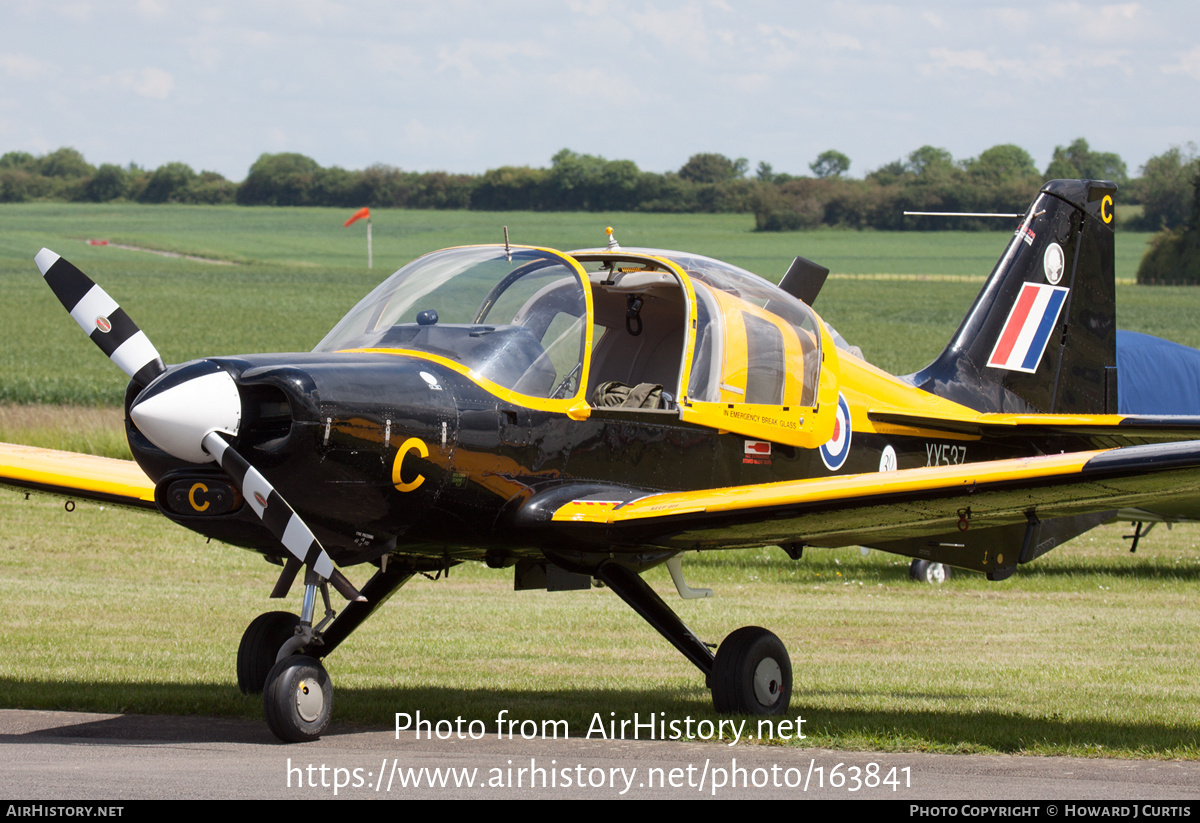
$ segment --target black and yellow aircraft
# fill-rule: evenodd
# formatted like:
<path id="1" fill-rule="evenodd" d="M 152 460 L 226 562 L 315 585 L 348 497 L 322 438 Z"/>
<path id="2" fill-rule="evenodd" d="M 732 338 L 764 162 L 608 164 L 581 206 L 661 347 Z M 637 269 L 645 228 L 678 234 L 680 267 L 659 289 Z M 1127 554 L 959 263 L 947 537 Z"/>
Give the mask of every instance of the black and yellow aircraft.
<path id="1" fill-rule="evenodd" d="M 807 547 L 863 546 L 979 571 L 995 580 L 1125 508 L 1163 519 L 1194 511 L 1200 496 L 1200 418 L 1119 414 L 1114 309 L 1113 184 L 1097 181 L 1052 181 L 1039 193 L 949 346 L 929 367 L 909 377 L 890 376 L 854 355 L 809 307 L 827 271 L 799 259 L 778 287 L 739 268 L 698 255 L 617 245 L 572 252 L 518 246 L 470 246 L 434 252 L 403 267 L 362 300 L 310 353 L 213 357 L 166 368 L 148 339 L 110 297 L 75 267 L 47 249 L 36 256 L 45 280 L 86 333 L 128 376 L 126 429 L 136 464 L 14 446 L 0 446 L 0 483 L 149 507 L 199 534 L 257 551 L 284 567 L 272 596 L 283 597 L 304 569 L 301 613 L 268 612 L 252 622 L 240 642 L 236 675 L 244 692 L 262 691 L 268 726 L 283 740 L 313 740 L 329 724 L 332 688 L 321 661 L 414 573 L 438 571 L 468 560 L 514 569 L 516 588 L 571 589 L 603 581 L 705 674 L 717 711 L 782 715 L 788 707 L 793 678 L 787 652 L 775 634 L 756 626 L 735 630 L 712 653 L 639 575 L 664 562 L 686 596 L 678 559 L 684 551 L 775 544 L 797 559 Z M 376 567 L 360 591 L 337 569 L 361 564 Z M 329 605 L 329 583 L 351 602 L 336 617 Z M 315 619 L 317 595 L 324 597 L 326 617 Z"/>

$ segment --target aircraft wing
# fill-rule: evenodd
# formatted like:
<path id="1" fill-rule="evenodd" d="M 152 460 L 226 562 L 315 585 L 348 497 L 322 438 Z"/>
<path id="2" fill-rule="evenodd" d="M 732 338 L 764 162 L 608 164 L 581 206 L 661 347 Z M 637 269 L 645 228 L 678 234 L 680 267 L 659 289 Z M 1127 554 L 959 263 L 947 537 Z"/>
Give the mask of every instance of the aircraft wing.
<path id="1" fill-rule="evenodd" d="M 521 516 L 531 526 L 535 520 L 573 543 L 682 550 L 760 545 L 799 545 L 825 547 L 864 545 L 1006 576 L 1003 572 L 1114 516 L 1116 509 L 1165 505 L 1200 511 L 1200 439 L 1102 450 L 695 491 L 649 494 L 631 489 L 580 487 L 580 494 L 564 500 L 565 490 L 529 501 Z"/>
<path id="2" fill-rule="evenodd" d="M 91 499 L 137 507 L 155 509 L 154 484 L 134 462 L 83 454 L 19 445 L 0 443 L 0 484 L 77 498 Z"/>
<path id="3" fill-rule="evenodd" d="M 1136 442 L 1136 438 L 1148 438 L 1156 441 L 1196 439 L 1200 435 L 1200 417 L 1168 415 L 1092 415 L 987 413 L 957 418 L 952 416 L 932 417 L 893 411 L 873 411 L 868 412 L 869 419 L 877 426 L 892 426 L 905 429 L 974 437 L 1026 437 L 1042 435 L 1103 436 L 1115 442 Z"/>

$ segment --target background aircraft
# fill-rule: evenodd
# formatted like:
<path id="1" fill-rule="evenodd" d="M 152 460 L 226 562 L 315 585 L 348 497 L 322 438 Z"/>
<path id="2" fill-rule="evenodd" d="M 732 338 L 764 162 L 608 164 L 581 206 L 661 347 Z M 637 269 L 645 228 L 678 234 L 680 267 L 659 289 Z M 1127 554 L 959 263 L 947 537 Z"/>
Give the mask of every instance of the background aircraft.
<path id="1" fill-rule="evenodd" d="M 238 649 L 238 683 L 245 692 L 263 691 L 267 723 L 282 740 L 313 740 L 329 723 L 333 689 L 321 661 L 415 573 L 439 573 L 467 559 L 513 569 L 516 589 L 610 587 L 704 673 L 719 712 L 786 713 L 793 679 L 787 651 L 775 635 L 759 626 L 736 629 L 713 653 L 641 578 L 641 571 L 666 563 L 682 596 L 704 594 L 685 586 L 679 563 L 683 551 L 777 544 L 795 559 L 807 548 L 860 545 L 979 571 L 995 580 L 1125 508 L 1168 519 L 1193 510 L 1200 494 L 1200 418 L 1123 414 L 1114 313 L 1112 184 L 1094 181 L 1054 181 L 1043 187 L 947 349 L 927 369 L 900 379 L 875 368 L 845 348 L 809 305 L 820 288 L 820 268 L 799 263 L 778 287 L 729 264 L 688 253 L 609 246 L 567 253 L 531 247 L 481 246 L 435 251 L 401 269 L 360 302 L 310 353 L 212 357 L 166 368 L 146 336 L 107 294 L 71 264 L 46 249 L 36 259 L 48 283 L 84 331 L 128 376 L 126 433 L 138 465 L 13 446 L 0 446 L 0 477 L 8 484 L 145 506 L 198 533 L 259 552 L 283 566 L 272 596 L 285 597 L 300 570 L 305 571 L 301 613 L 269 612 L 251 622 Z M 362 564 L 376 569 L 360 590 L 337 569 Z M 351 602 L 335 615 L 329 584 Z"/>

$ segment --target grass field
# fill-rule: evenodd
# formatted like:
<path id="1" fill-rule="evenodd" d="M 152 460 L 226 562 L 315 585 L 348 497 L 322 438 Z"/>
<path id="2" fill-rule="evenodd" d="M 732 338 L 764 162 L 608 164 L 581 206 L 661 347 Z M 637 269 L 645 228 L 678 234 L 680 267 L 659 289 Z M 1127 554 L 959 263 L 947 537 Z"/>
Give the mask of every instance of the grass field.
<path id="1" fill-rule="evenodd" d="M 688 582 L 717 590 L 712 600 L 679 601 L 663 569 L 648 572 L 650 582 L 702 638 L 713 643 L 739 625 L 764 625 L 779 634 L 789 649 L 796 675 L 791 714 L 803 717 L 808 738 L 790 745 L 870 749 L 1169 758 L 1200 758 L 1200 666 L 1194 653 L 1200 618 L 1194 606 L 1200 566 L 1193 529 L 1158 530 L 1131 556 L 1120 538 L 1122 526 L 1092 532 L 997 585 L 965 573 L 940 588 L 912 584 L 903 558 L 854 550 L 812 551 L 795 563 L 776 548 L 688 557 Z M 266 599 L 277 570 L 253 554 L 212 544 L 151 515 L 83 504 L 68 514 L 59 501 L 6 494 L 0 513 L 0 576 L 5 642 L 0 650 L 1 705 L 26 708 L 261 717 L 261 702 L 238 693 L 233 676 L 238 637 L 256 613 L 297 604 Z M 337 692 L 334 722 L 391 728 L 394 712 L 420 709 L 424 718 L 492 721 L 502 708 L 518 719 L 567 720 L 574 736 L 584 733 L 594 712 L 625 718 L 664 711 L 669 719 L 716 717 L 699 673 L 609 591 L 513 593 L 511 573 L 470 566 L 453 568 L 449 579 L 412 581 L 327 661 Z"/>
<path id="2" fill-rule="evenodd" d="M 0 206 L 0 283 L 10 313 L 1 327 L 0 394 L 0 438 L 112 453 L 125 379 L 82 336 L 39 278 L 31 258 L 42 245 L 56 249 L 101 282 L 148 332 L 169 363 L 210 354 L 308 349 L 378 280 L 416 255 L 442 246 L 497 241 L 507 223 L 514 242 L 568 248 L 603 244 L 603 226 L 614 225 L 621 243 L 696 250 L 777 278 L 796 253 L 824 263 L 835 272 L 815 307 L 874 362 L 894 372 L 913 371 L 941 350 L 1007 241 L 1007 232 L 882 234 L 826 231 L 757 235 L 748 216 L 699 216 L 378 212 L 375 216 L 375 272 L 366 272 L 362 224 L 343 230 L 341 210 L 34 205 Z M 687 561 L 689 582 L 718 590 L 712 601 L 670 601 L 702 638 L 715 642 L 740 624 L 765 625 L 785 640 L 797 671 L 793 710 L 807 720 L 805 745 L 861 748 L 1200 758 L 1200 667 L 1194 649 L 1200 626 L 1195 597 L 1200 565 L 1194 528 L 1159 529 L 1131 556 L 1116 525 L 1094 531 L 997 585 L 965 573 L 940 589 L 909 584 L 905 560 L 875 553 L 812 551 L 795 563 L 776 549 L 707 554 Z M 212 544 L 151 515 L 83 503 L 68 514 L 60 501 L 0 489 L 0 595 L 6 605 L 0 659 L 5 707 L 262 716 L 260 703 L 237 693 L 233 675 L 235 649 L 243 627 L 260 611 L 289 606 L 266 599 L 277 570 L 253 554 Z M 328 661 L 338 694 L 334 720 L 390 727 L 393 712 L 420 708 L 425 717 L 492 719 L 501 708 L 518 718 L 569 720 L 573 732 L 582 732 L 593 713 L 666 712 L 669 718 L 712 717 L 709 696 L 695 670 L 608 591 L 513 594 L 510 572 L 456 567 L 448 580 L 412 582 Z M 1118 287 L 1118 324 L 1200 346 L 1200 290 Z M 89 237 L 234 261 L 221 266 L 85 244 Z M 1118 235 L 1118 277 L 1131 277 L 1147 236 Z M 660 568 L 648 577 L 666 597 L 671 585 Z M 100 409 L 27 407 L 30 402 L 82 404 Z"/>
<path id="3" fill-rule="evenodd" d="M 37 275 L 32 258 L 43 245 L 58 251 L 102 283 L 149 335 L 168 363 L 209 355 L 311 349 L 338 318 L 385 276 L 418 255 L 446 246 L 500 241 L 507 224 L 514 242 L 568 249 L 603 244 L 605 225 L 613 225 L 622 244 L 684 249 L 724 259 L 777 280 L 797 253 L 827 265 L 835 275 L 816 302 L 817 310 L 880 367 L 899 374 L 925 365 L 944 345 L 1008 241 L 1008 232 L 889 233 L 832 231 L 756 234 L 747 215 L 568 214 L 378 211 L 374 218 L 375 271 L 366 271 L 363 226 L 342 228 L 342 210 L 51 204 L 0 205 L 0 279 L 8 308 L 0 350 L 0 402 L 119 405 L 125 388 L 112 366 L 93 352 Z M 1193 320 L 1200 290 L 1121 286 L 1118 297 L 1119 325 L 1200 346 L 1200 328 Z M 238 265 L 220 266 L 85 243 L 90 238 L 236 261 Z M 1148 235 L 1120 234 L 1117 245 L 1118 278 L 1132 278 Z M 953 276 L 958 280 L 864 279 L 866 275 Z"/>

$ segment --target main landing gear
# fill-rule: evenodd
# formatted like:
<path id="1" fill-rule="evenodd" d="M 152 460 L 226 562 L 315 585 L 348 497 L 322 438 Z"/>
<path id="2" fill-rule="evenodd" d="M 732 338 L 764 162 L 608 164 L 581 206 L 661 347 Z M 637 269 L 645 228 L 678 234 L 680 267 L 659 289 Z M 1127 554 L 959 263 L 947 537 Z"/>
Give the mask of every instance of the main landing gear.
<path id="1" fill-rule="evenodd" d="M 918 582 L 936 585 L 942 584 L 951 577 L 951 567 L 937 562 L 915 558 L 910 564 L 910 578 Z"/>
<path id="2" fill-rule="evenodd" d="M 610 562 L 600 566 L 595 575 L 657 630 L 706 675 L 706 684 L 711 688 L 715 710 L 722 713 L 776 716 L 785 714 L 789 708 L 792 686 L 792 670 L 788 654 L 781 640 L 768 630 L 758 627 L 743 627 L 733 632 L 720 644 L 715 655 L 691 631 L 637 573 Z"/>

